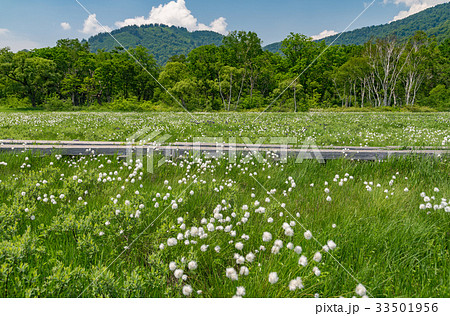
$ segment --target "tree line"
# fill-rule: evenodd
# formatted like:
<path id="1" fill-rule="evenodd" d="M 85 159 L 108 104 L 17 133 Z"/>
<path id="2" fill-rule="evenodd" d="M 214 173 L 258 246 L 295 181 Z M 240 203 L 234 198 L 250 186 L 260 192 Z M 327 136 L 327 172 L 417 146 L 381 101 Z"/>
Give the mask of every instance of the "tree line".
<path id="1" fill-rule="evenodd" d="M 327 47 L 325 42 L 315 42 L 307 36 L 292 33 L 281 43 L 282 54 L 269 52 L 263 49 L 261 40 L 255 32 L 235 31 L 224 37 L 221 46 L 207 45 L 192 50 L 189 54 L 172 56 L 164 66 L 160 66 L 146 48 L 140 46 L 127 50 L 117 48 L 110 52 L 100 50 L 95 53 L 90 53 L 88 43 L 72 39 L 58 40 L 57 46 L 14 53 L 8 48 L 0 49 L 0 104 L 8 104 L 16 102 L 34 107 L 51 106 L 55 109 L 91 107 L 111 109 L 126 104 L 132 104 L 145 109 L 180 109 L 180 104 L 190 111 L 229 111 L 252 110 L 263 108 L 271 104 L 274 111 L 305 111 L 312 108 L 347 107 L 399 107 L 421 105 L 447 110 L 450 106 L 450 38 L 440 43 L 420 31 L 406 41 L 399 41 L 394 37 L 372 40 L 363 45 L 340 45 Z"/>

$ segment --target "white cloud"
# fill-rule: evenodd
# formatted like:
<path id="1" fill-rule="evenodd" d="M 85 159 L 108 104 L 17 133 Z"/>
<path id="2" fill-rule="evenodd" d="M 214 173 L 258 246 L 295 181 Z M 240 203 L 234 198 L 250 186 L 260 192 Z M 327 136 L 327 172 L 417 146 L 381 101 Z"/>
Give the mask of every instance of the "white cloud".
<path id="1" fill-rule="evenodd" d="M 101 26 L 96 17 L 96 14 L 91 14 L 84 22 L 83 28 L 80 32 L 84 34 L 92 36 L 93 35 L 104 32 L 109 32 L 112 30 L 109 26 Z"/>
<path id="2" fill-rule="evenodd" d="M 61 25 L 62 29 L 66 31 L 71 29 L 71 25 L 67 22 L 63 22 L 59 25 Z"/>
<path id="3" fill-rule="evenodd" d="M 325 30 L 320 33 L 320 34 L 312 36 L 310 37 L 314 40 L 318 40 L 331 36 L 338 34 L 339 33 L 333 30 Z"/>
<path id="4" fill-rule="evenodd" d="M 157 7 L 152 7 L 150 12 L 148 18 L 143 16 L 139 17 L 131 18 L 121 21 L 115 22 L 116 26 L 121 27 L 132 25 L 136 25 L 139 26 L 147 24 L 164 24 L 170 26 L 175 26 L 184 27 L 190 31 L 205 30 L 214 31 L 223 34 L 227 33 L 226 29 L 228 25 L 224 17 L 220 17 L 209 24 L 209 26 L 198 22 L 197 18 L 194 17 L 189 9 L 187 9 L 185 0 L 175 0 L 163 5 L 163 3 Z"/>
<path id="5" fill-rule="evenodd" d="M 8 29 L 0 28 L 0 48 L 8 47 L 13 51 L 15 52 L 26 49 L 30 50 L 36 48 L 40 47 L 42 46 L 38 43 L 28 39 L 22 36 L 15 34 L 9 30 Z"/>
<path id="6" fill-rule="evenodd" d="M 409 16 L 417 13 L 434 6 L 444 3 L 449 2 L 448 0 L 384 0 L 385 4 L 389 3 L 393 3 L 397 5 L 405 5 L 409 10 L 403 10 L 398 13 L 392 20 L 395 21 L 403 19 Z"/>

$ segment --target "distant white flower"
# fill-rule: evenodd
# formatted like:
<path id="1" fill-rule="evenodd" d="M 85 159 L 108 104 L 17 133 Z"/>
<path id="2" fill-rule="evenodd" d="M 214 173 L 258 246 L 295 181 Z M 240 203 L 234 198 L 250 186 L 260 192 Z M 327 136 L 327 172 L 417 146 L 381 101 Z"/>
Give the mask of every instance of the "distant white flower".
<path id="1" fill-rule="evenodd" d="M 312 234 L 309 230 L 305 232 L 304 235 L 305 239 L 310 240 L 312 238 Z"/>
<path id="2" fill-rule="evenodd" d="M 250 253 L 246 255 L 246 260 L 251 263 L 255 259 L 255 255 L 251 252 Z"/>
<path id="3" fill-rule="evenodd" d="M 298 264 L 304 267 L 308 266 L 307 265 L 307 259 L 303 254 L 299 259 Z"/>
<path id="4" fill-rule="evenodd" d="M 271 250 L 271 253 L 274 254 L 278 254 L 280 250 L 280 247 L 274 246 L 273 246 Z"/>
<path id="5" fill-rule="evenodd" d="M 188 264 L 189 271 L 190 270 L 196 270 L 198 266 L 196 262 L 194 261 L 190 261 Z"/>
<path id="6" fill-rule="evenodd" d="M 321 275 L 321 272 L 318 267 L 315 266 L 313 269 L 313 272 L 317 277 Z"/>
<path id="7" fill-rule="evenodd" d="M 333 199 L 329 196 L 327 196 L 326 200 L 329 202 L 333 201 L 331 200 Z"/>
<path id="8" fill-rule="evenodd" d="M 177 245 L 177 239 L 175 238 L 169 238 L 167 242 L 167 244 L 169 247 Z"/>
<path id="9" fill-rule="evenodd" d="M 316 252 L 314 255 L 313 260 L 317 262 L 320 262 L 322 259 L 322 254 L 320 252 Z"/>
<path id="10" fill-rule="evenodd" d="M 334 250 L 337 246 L 334 242 L 335 241 L 329 240 L 327 243 L 328 246 L 330 250 Z"/>
<path id="11" fill-rule="evenodd" d="M 294 244 L 291 242 L 289 242 L 286 247 L 291 250 L 294 249 Z"/>
<path id="12" fill-rule="evenodd" d="M 289 289 L 292 291 L 295 291 L 297 289 L 303 289 L 304 287 L 302 281 L 303 280 L 299 277 L 298 277 L 295 279 L 290 281 L 289 285 Z"/>
<path id="13" fill-rule="evenodd" d="M 201 247 L 201 251 L 204 252 L 206 252 L 209 246 L 207 245 L 202 245 Z"/>
<path id="14" fill-rule="evenodd" d="M 263 237 L 262 238 L 264 242 L 270 242 L 272 239 L 272 234 L 268 232 L 264 232 L 263 235 Z"/>
<path id="15" fill-rule="evenodd" d="M 355 290 L 356 294 L 359 294 L 357 295 L 362 296 L 366 295 L 366 289 L 362 284 L 358 284 Z"/>
<path id="16" fill-rule="evenodd" d="M 294 252 L 298 254 L 301 254 L 302 252 L 302 247 L 298 246 L 297 245 L 294 249 Z"/>
<path id="17" fill-rule="evenodd" d="M 269 281 L 272 285 L 273 284 L 277 283 L 279 279 L 277 273 L 278 272 L 271 272 L 269 275 Z"/>
<path id="18" fill-rule="evenodd" d="M 236 295 L 241 297 L 245 295 L 246 292 L 244 287 L 240 286 L 241 287 L 237 287 Z"/>
<path id="19" fill-rule="evenodd" d="M 183 291 L 183 295 L 188 296 L 190 296 L 193 290 L 191 286 L 189 285 L 185 285 L 184 287 L 183 285 L 182 293 Z"/>
<path id="20" fill-rule="evenodd" d="M 170 271 L 175 271 L 177 267 L 176 263 L 175 262 L 171 262 L 170 261 L 169 266 Z"/>
<path id="21" fill-rule="evenodd" d="M 241 266 L 240 271 L 240 275 L 245 275 L 246 277 L 249 273 L 249 269 L 245 266 Z"/>
<path id="22" fill-rule="evenodd" d="M 176 269 L 174 272 L 174 274 L 175 278 L 179 279 L 182 278 L 184 271 L 181 269 Z"/>
<path id="23" fill-rule="evenodd" d="M 227 268 L 226 271 L 226 277 L 227 277 L 233 281 L 239 280 L 238 279 L 238 275 L 235 269 L 233 268 Z"/>
<path id="24" fill-rule="evenodd" d="M 242 250 L 244 245 L 243 244 L 242 242 L 239 242 L 235 244 L 235 248 L 238 250 Z"/>
<path id="25" fill-rule="evenodd" d="M 236 260 L 236 264 L 241 265 L 245 262 L 245 258 L 242 256 L 238 256 Z"/>
<path id="26" fill-rule="evenodd" d="M 294 231 L 293 229 L 289 227 L 289 229 L 288 227 L 285 231 L 285 235 L 291 237 L 294 235 Z"/>

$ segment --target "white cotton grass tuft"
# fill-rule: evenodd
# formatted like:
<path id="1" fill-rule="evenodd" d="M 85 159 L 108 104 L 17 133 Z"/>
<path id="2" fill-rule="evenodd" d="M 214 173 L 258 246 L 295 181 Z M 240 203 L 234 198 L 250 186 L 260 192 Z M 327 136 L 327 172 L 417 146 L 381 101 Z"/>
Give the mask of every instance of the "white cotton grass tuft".
<path id="1" fill-rule="evenodd" d="M 245 275 L 245 276 L 249 275 L 249 271 L 248 267 L 244 266 L 241 266 L 239 273 L 241 275 Z"/>
<path id="2" fill-rule="evenodd" d="M 183 295 L 188 296 L 190 296 L 193 291 L 192 287 L 189 285 L 185 285 L 184 287 L 183 285 L 182 293 L 183 291 Z"/>
<path id="3" fill-rule="evenodd" d="M 300 255 L 302 252 L 302 247 L 301 246 L 297 246 L 294 248 L 294 252 Z"/>
<path id="4" fill-rule="evenodd" d="M 308 263 L 307 259 L 303 254 L 299 259 L 298 264 L 304 267 L 306 267 Z"/>
<path id="5" fill-rule="evenodd" d="M 270 242 L 272 239 L 272 234 L 268 232 L 264 232 L 262 238 L 264 242 Z"/>
<path id="6" fill-rule="evenodd" d="M 194 261 L 190 261 L 188 264 L 189 271 L 190 270 L 196 270 L 198 266 L 197 264 L 198 263 Z"/>
<path id="7" fill-rule="evenodd" d="M 337 246 L 335 242 L 331 240 L 328 240 L 327 245 L 328 246 L 330 250 L 334 250 Z"/>
<path id="8" fill-rule="evenodd" d="M 320 252 L 316 252 L 314 255 L 313 260 L 317 262 L 320 262 L 322 259 L 322 254 Z"/>
<path id="9" fill-rule="evenodd" d="M 307 230 L 304 234 L 305 239 L 310 240 L 312 238 L 312 234 L 311 231 Z"/>
<path id="10" fill-rule="evenodd" d="M 275 239 L 274 246 L 280 248 L 280 250 L 283 246 L 283 241 L 281 240 L 276 240 Z"/>
<path id="11" fill-rule="evenodd" d="M 255 255 L 251 252 L 250 253 L 246 255 L 245 259 L 249 262 L 251 263 L 255 259 Z"/>
<path id="12" fill-rule="evenodd" d="M 226 277 L 227 277 L 233 281 L 239 280 L 238 279 L 238 275 L 235 269 L 233 268 L 227 268 L 226 271 Z"/>
<path id="13" fill-rule="evenodd" d="M 177 239 L 175 238 L 169 238 L 167 242 L 167 245 L 170 247 L 177 245 Z"/>
<path id="14" fill-rule="evenodd" d="M 321 275 L 321 271 L 320 270 L 316 265 L 313 269 L 313 273 L 318 277 Z"/>
<path id="15" fill-rule="evenodd" d="M 170 271 L 175 271 L 177 268 L 177 266 L 175 262 L 170 262 L 169 267 Z"/>
<path id="16" fill-rule="evenodd" d="M 238 288 L 237 286 L 236 295 L 236 296 L 241 297 L 245 295 L 246 293 L 246 291 L 244 287 L 243 286 L 239 286 Z"/>
<path id="17" fill-rule="evenodd" d="M 272 285 L 273 284 L 277 283 L 279 279 L 278 276 L 277 272 L 272 272 L 270 273 L 269 274 L 269 281 Z"/>
<path id="18" fill-rule="evenodd" d="M 367 292 L 366 288 L 362 284 L 358 284 L 355 290 L 356 294 L 362 297 L 363 296 L 365 296 Z"/>
<path id="19" fill-rule="evenodd" d="M 290 281 L 289 285 L 289 289 L 292 291 L 294 291 L 298 289 L 303 289 L 304 287 L 303 282 L 302 284 L 302 279 L 299 277 L 298 277 L 295 279 Z"/>
<path id="20" fill-rule="evenodd" d="M 176 269 L 174 272 L 174 274 L 175 278 L 179 279 L 182 278 L 184 271 L 181 269 Z"/>

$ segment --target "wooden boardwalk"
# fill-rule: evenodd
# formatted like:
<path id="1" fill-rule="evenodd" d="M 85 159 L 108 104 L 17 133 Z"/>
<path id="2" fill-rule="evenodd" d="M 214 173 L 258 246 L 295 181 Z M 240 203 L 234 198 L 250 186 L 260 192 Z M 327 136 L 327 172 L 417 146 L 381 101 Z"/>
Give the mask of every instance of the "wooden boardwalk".
<path id="1" fill-rule="evenodd" d="M 381 147 L 347 147 L 295 148 L 291 146 L 283 147 L 279 145 L 269 144 L 255 144 L 251 145 L 241 144 L 222 144 L 204 143 L 200 144 L 186 143 L 175 143 L 167 145 L 148 144 L 144 145 L 128 145 L 123 142 L 97 142 L 75 141 L 45 141 L 23 140 L 0 140 L 0 152 L 10 152 L 17 153 L 30 151 L 45 154 L 60 154 L 66 156 L 91 155 L 112 155 L 125 156 L 129 153 L 143 152 L 144 156 L 148 152 L 165 154 L 167 156 L 175 157 L 189 153 L 194 153 L 198 152 L 215 157 L 222 155 L 257 153 L 273 153 L 279 156 L 296 157 L 300 159 L 321 159 L 326 160 L 343 158 L 357 160 L 382 160 L 394 156 L 416 155 L 429 156 L 437 156 L 450 155 L 450 148 L 433 148 L 429 147 L 419 148 Z"/>

